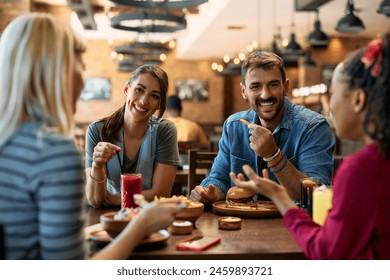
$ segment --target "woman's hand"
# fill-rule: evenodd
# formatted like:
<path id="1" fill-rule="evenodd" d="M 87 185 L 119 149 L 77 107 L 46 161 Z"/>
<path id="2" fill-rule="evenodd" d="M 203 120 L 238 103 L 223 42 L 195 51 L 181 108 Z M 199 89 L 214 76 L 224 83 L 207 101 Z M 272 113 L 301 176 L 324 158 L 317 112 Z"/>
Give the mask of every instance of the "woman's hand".
<path id="1" fill-rule="evenodd" d="M 121 149 L 121 148 L 111 143 L 107 142 L 100 142 L 95 146 L 93 154 L 93 161 L 95 166 L 101 168 L 118 153 Z"/>
<path id="2" fill-rule="evenodd" d="M 236 186 L 242 187 L 244 188 L 248 188 L 256 192 L 266 196 L 272 199 L 272 194 L 278 189 L 284 189 L 284 188 L 271 180 L 269 178 L 268 170 L 264 169 L 263 172 L 263 177 L 258 176 L 256 172 L 248 165 L 244 165 L 243 170 L 250 180 L 248 181 L 244 181 L 244 175 L 240 173 L 238 174 L 230 173 L 230 176 Z"/>
<path id="3" fill-rule="evenodd" d="M 162 202 L 154 201 L 150 203 L 146 203 L 143 207 L 140 215 L 136 219 L 141 221 L 144 226 L 144 232 L 146 236 L 161 229 L 165 229 L 169 227 L 173 222 L 177 213 L 183 208 L 179 208 L 179 200 L 176 202 Z"/>
<path id="4" fill-rule="evenodd" d="M 243 170 L 250 180 L 245 182 L 243 174 L 238 174 L 230 173 L 230 177 L 236 186 L 244 188 L 248 188 L 269 198 L 273 201 L 278 208 L 281 214 L 284 215 L 289 209 L 297 207 L 291 199 L 284 187 L 280 185 L 269 179 L 269 175 L 266 169 L 263 170 L 263 177 L 258 176 L 254 170 L 248 165 L 244 165 Z"/>
<path id="5" fill-rule="evenodd" d="M 168 228 L 174 221 L 176 213 L 180 211 L 179 200 L 171 202 L 159 202 L 155 201 L 151 203 L 147 203 L 144 205 L 140 214 L 135 216 L 133 219 L 119 235 L 103 249 L 91 257 L 94 259 L 100 259 L 104 260 L 111 259 L 127 259 L 136 246 L 140 243 L 142 239 L 150 234 L 162 229 Z"/>

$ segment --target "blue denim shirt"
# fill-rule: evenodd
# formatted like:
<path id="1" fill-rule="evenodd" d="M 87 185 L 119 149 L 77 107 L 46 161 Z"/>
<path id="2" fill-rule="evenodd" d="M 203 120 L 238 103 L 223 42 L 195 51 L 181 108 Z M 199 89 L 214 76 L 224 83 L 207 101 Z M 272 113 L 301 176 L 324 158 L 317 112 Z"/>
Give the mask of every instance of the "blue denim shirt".
<path id="1" fill-rule="evenodd" d="M 301 172 L 310 177 L 315 177 L 320 179 L 322 183 L 329 185 L 333 167 L 333 162 L 332 158 L 335 140 L 331 132 L 330 127 L 326 120 L 322 115 L 317 113 L 302 106 L 294 105 L 286 96 L 284 99 L 284 110 L 281 122 L 272 133 L 276 144 L 284 153 L 289 161 Z M 246 125 L 239 121 L 241 118 L 253 123 L 258 122 L 258 117 L 255 111 L 251 110 L 239 112 L 232 115 L 225 121 L 223 128 L 223 133 L 219 143 L 219 151 L 211 170 L 209 176 L 202 181 L 201 185 L 205 187 L 210 183 L 220 188 L 226 196 L 227 191 L 233 184 L 230 179 L 229 172 L 239 173 L 243 173 L 242 166 L 246 164 L 250 165 L 257 173 L 259 169 L 258 162 L 258 157 L 254 151 L 250 148 L 250 143 L 249 139 L 250 133 Z M 275 176 L 270 171 L 270 178 L 276 182 L 278 182 Z"/>

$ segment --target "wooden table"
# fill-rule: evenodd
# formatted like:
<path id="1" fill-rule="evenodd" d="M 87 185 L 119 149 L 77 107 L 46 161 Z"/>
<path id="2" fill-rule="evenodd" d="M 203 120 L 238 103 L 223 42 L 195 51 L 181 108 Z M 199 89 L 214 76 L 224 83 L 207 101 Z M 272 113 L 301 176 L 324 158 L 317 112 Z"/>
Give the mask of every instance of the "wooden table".
<path id="1" fill-rule="evenodd" d="M 221 243 L 202 252 L 176 251 L 176 243 L 188 237 L 190 235 L 171 235 L 167 242 L 160 248 L 152 248 L 155 250 L 141 251 L 136 251 L 130 257 L 130 259 L 214 259 L 222 260 L 227 259 L 305 259 L 304 254 L 292 238 L 287 230 L 284 226 L 281 218 L 254 219 L 246 218 L 242 218 L 242 228 L 239 230 L 218 230 L 218 217 L 221 216 L 210 211 L 206 211 L 196 222 L 196 227 L 191 234 L 196 234 L 200 233 L 204 235 L 221 236 Z M 95 209 L 88 207 L 87 214 L 87 226 L 92 225 L 99 222 L 99 217 L 103 212 L 116 211 L 119 209 Z M 93 241 L 90 241 L 92 246 L 92 252 L 97 249 Z"/>

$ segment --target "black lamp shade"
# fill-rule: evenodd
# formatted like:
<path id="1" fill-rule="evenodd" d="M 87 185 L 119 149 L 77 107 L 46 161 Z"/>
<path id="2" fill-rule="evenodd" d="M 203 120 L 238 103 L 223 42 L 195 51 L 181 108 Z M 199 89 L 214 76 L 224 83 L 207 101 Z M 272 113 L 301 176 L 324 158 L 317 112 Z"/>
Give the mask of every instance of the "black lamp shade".
<path id="1" fill-rule="evenodd" d="M 390 17 L 390 0 L 383 0 L 380 5 L 377 11 L 379 13 L 386 15 L 388 17 Z"/>
<path id="2" fill-rule="evenodd" d="M 303 64 L 308 67 L 314 67 L 316 66 L 316 62 L 311 58 L 311 53 L 309 50 L 305 52 L 305 55 Z"/>
<path id="3" fill-rule="evenodd" d="M 292 33 L 290 35 L 290 40 L 286 47 L 285 46 L 285 51 L 288 52 L 300 52 L 302 49 L 300 45 L 296 42 L 295 35 L 296 34 Z"/>
<path id="4" fill-rule="evenodd" d="M 348 1 L 347 6 L 345 12 L 345 16 L 343 17 L 339 20 L 335 29 L 339 32 L 358 32 L 362 31 L 366 28 L 365 27 L 361 19 L 354 15 L 353 10 L 354 12 L 354 6 L 352 2 Z"/>
<path id="5" fill-rule="evenodd" d="M 308 39 L 309 44 L 313 47 L 327 47 L 329 42 L 329 38 L 321 29 L 321 25 L 319 20 L 316 20 L 315 25 L 315 30 L 311 33 L 309 34 Z"/>
<path id="6" fill-rule="evenodd" d="M 282 56 L 282 52 L 280 50 L 277 45 L 277 42 L 275 41 L 272 42 L 271 51 L 274 52 L 276 55 L 281 56 Z"/>

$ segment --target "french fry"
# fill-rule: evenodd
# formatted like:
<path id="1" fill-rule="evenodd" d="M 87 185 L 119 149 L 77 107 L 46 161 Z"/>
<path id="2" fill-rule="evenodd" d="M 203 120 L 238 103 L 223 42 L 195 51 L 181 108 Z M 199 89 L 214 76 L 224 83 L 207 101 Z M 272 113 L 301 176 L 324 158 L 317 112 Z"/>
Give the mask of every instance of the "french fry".
<path id="1" fill-rule="evenodd" d="M 250 124 L 247 120 L 243 119 L 240 119 L 238 120 L 248 126 Z"/>

